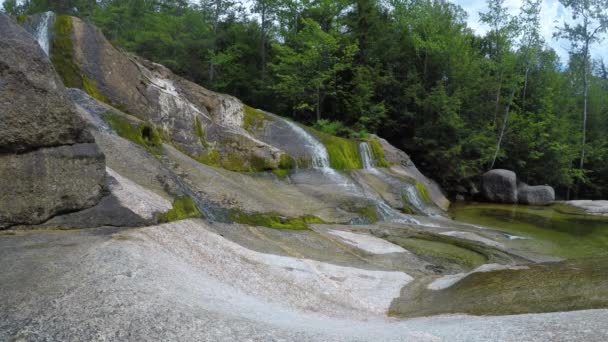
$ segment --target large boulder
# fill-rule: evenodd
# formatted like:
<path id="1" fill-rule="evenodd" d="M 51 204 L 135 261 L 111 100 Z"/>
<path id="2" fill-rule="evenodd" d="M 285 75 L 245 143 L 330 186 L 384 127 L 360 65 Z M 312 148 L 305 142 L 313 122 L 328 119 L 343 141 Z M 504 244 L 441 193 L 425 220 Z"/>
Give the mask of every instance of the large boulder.
<path id="1" fill-rule="evenodd" d="M 516 175 L 513 171 L 501 169 L 497 169 L 486 172 L 482 177 L 482 187 L 481 191 L 486 200 L 490 201 L 490 202 L 514 204 L 518 202 L 518 196 L 517 179 Z"/>
<path id="2" fill-rule="evenodd" d="M 48 58 L 32 36 L 6 16 L 0 13 L 0 229 L 15 225 L 27 225 L 41 223 L 58 214 L 80 210 L 96 205 L 104 193 L 105 175 L 105 158 L 96 145 L 92 136 L 85 128 L 84 121 L 80 118 L 71 102 L 67 99 L 64 86 L 55 72 Z"/>
<path id="3" fill-rule="evenodd" d="M 555 201 L 555 193 L 554 189 L 550 186 L 546 185 L 535 186 L 531 186 L 522 182 L 518 187 L 518 199 L 519 203 L 523 204 L 534 205 L 546 205 L 551 203 Z"/>
<path id="4" fill-rule="evenodd" d="M 32 150 L 41 147 L 51 147 L 67 144 L 86 143 L 93 142 L 93 138 L 88 131 L 82 129 L 82 122 L 78 116 L 74 114 L 73 105 L 66 98 L 64 86 L 54 70 L 46 55 L 29 33 L 15 23 L 7 16 L 0 13 L 0 153 L 19 153 Z"/>

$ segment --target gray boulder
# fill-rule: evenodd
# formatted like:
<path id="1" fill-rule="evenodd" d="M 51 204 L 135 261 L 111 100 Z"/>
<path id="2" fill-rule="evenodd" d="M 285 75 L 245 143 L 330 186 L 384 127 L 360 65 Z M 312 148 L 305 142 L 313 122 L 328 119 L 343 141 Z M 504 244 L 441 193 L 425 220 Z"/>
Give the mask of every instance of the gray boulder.
<path id="1" fill-rule="evenodd" d="M 518 202 L 518 196 L 517 179 L 516 175 L 513 171 L 501 169 L 496 169 L 486 172 L 482 177 L 482 186 L 481 191 L 486 200 L 493 202 L 514 204 Z"/>
<path id="2" fill-rule="evenodd" d="M 536 186 L 531 186 L 521 182 L 518 187 L 518 199 L 519 203 L 523 204 L 534 205 L 546 205 L 551 203 L 555 201 L 555 193 L 554 189 L 550 186 L 546 185 Z"/>
<path id="3" fill-rule="evenodd" d="M 20 153 L 42 147 L 49 147 L 80 143 L 89 143 L 94 141 L 90 133 L 83 129 L 83 122 L 75 113 L 72 103 L 67 100 L 64 87 L 48 58 L 32 36 L 8 17 L 0 13 L 0 109 L 0 153 Z"/>
<path id="4" fill-rule="evenodd" d="M 58 214 L 77 211 L 96 205 L 104 193 L 105 175 L 105 157 L 94 142 L 92 135 L 85 128 L 85 124 L 78 114 L 73 104 L 67 99 L 64 86 L 54 70 L 48 58 L 30 34 L 6 16 L 0 13 L 0 229 L 16 225 L 26 225 L 39 224 Z"/>
<path id="5" fill-rule="evenodd" d="M 32 152 L 21 154 L 0 155 L 0 228 L 20 224 L 38 224 L 58 214 L 76 211 L 93 206 L 102 198 L 104 188 L 102 181 L 105 176 L 105 158 L 98 148 L 96 144 L 75 144 L 77 145 L 48 148 L 43 148 Z"/>

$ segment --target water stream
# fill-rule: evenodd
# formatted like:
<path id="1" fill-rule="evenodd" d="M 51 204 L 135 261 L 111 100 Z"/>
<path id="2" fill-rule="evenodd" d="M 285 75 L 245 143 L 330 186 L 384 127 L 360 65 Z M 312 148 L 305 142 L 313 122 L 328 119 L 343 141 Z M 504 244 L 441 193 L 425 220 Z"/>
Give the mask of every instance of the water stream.
<path id="1" fill-rule="evenodd" d="M 360 142 L 358 146 L 361 157 L 362 163 L 364 169 L 373 169 L 375 165 L 375 161 L 369 144 L 368 142 Z"/>
<path id="2" fill-rule="evenodd" d="M 41 47 L 47 56 L 49 55 L 50 51 L 50 37 L 49 39 L 50 24 L 54 16 L 54 13 L 49 11 L 42 14 L 40 18 L 40 21 L 37 26 L 34 35 L 38 43 Z"/>
<path id="3" fill-rule="evenodd" d="M 331 168 L 330 163 L 329 155 L 325 146 L 300 126 L 288 120 L 281 118 L 302 140 L 306 141 L 305 146 L 312 159 L 313 168 L 321 171 L 323 175 L 329 178 L 358 196 L 371 200 L 375 203 L 382 220 L 386 221 L 402 223 L 421 224 L 418 220 L 402 213 L 388 205 L 379 195 L 372 191 L 367 191 L 358 186 L 350 179 Z M 369 144 L 362 142 L 359 146 L 360 149 L 366 149 L 367 156 L 361 158 L 367 158 L 368 163 L 363 165 L 367 169 L 374 170 L 372 163 L 373 158 Z"/>

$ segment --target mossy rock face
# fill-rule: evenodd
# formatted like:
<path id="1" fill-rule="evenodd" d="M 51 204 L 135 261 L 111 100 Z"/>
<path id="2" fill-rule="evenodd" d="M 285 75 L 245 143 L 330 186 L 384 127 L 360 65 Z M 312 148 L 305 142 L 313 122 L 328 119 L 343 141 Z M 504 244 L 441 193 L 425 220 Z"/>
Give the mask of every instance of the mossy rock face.
<path id="1" fill-rule="evenodd" d="M 196 115 L 194 125 L 194 130 L 196 135 L 199 139 L 201 143 L 204 147 L 209 147 L 209 145 L 206 139 L 206 134 L 201 122 L 200 118 Z"/>
<path id="2" fill-rule="evenodd" d="M 386 160 L 384 152 L 384 147 L 383 149 L 382 144 L 375 139 L 371 138 L 363 140 L 370 144 L 371 149 L 374 156 L 375 162 L 377 167 L 391 167 L 390 163 Z"/>
<path id="3" fill-rule="evenodd" d="M 359 169 L 363 168 L 362 160 L 360 155 L 357 141 L 349 139 L 342 138 L 321 133 L 317 133 L 321 136 L 321 141 L 325 146 L 327 150 L 331 167 L 338 170 L 351 169 Z"/>
<path id="4" fill-rule="evenodd" d="M 75 58 L 72 38 L 73 30 L 71 17 L 66 15 L 60 15 L 56 17 L 54 25 L 53 40 L 50 53 L 50 58 L 57 72 L 61 77 L 63 82 L 66 87 L 82 89 L 94 98 L 105 103 L 109 103 L 109 100 L 99 92 L 95 80 L 89 78 L 83 74 L 76 62 Z"/>
<path id="5" fill-rule="evenodd" d="M 108 124 L 118 135 L 144 147 L 155 156 L 158 156 L 160 152 L 160 147 L 162 144 L 162 135 L 154 126 L 144 123 L 137 125 L 120 115 L 110 112 L 104 113 L 104 119 Z"/>
<path id="6" fill-rule="evenodd" d="M 203 164 L 216 167 L 220 167 L 220 157 L 219 152 L 218 150 L 214 148 L 210 148 L 210 149 L 194 158 L 194 159 Z"/>
<path id="7" fill-rule="evenodd" d="M 244 105 L 244 117 L 243 128 L 249 131 L 260 129 L 264 126 L 264 122 L 268 120 L 264 112 L 246 105 Z"/>
<path id="8" fill-rule="evenodd" d="M 418 193 L 421 199 L 427 204 L 433 203 L 432 202 L 432 200 L 426 187 L 420 182 L 416 180 L 415 182 L 415 186 Z"/>
<path id="9" fill-rule="evenodd" d="M 183 196 L 174 200 L 172 209 L 165 213 L 160 215 L 158 219 L 160 223 L 165 223 L 192 218 L 198 218 L 202 217 L 201 213 L 194 202 L 191 197 L 187 196 Z"/>
<path id="10" fill-rule="evenodd" d="M 276 229 L 280 229 L 303 230 L 308 229 L 308 224 L 322 224 L 326 223 L 321 219 L 312 215 L 306 215 L 299 217 L 286 217 L 278 213 L 273 212 L 267 213 L 249 213 L 234 209 L 230 215 L 231 220 L 237 223 L 253 226 L 261 226 Z"/>

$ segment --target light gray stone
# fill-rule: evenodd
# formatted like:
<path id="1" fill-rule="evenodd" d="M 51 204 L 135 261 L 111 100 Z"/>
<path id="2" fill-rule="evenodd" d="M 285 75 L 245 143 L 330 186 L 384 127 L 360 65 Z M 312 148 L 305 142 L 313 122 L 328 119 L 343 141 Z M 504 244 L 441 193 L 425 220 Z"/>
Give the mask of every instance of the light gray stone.
<path id="1" fill-rule="evenodd" d="M 520 183 L 518 187 L 518 200 L 520 204 L 537 205 L 546 205 L 551 203 L 555 201 L 555 192 L 552 187 L 547 185 L 531 186 L 524 183 Z"/>

